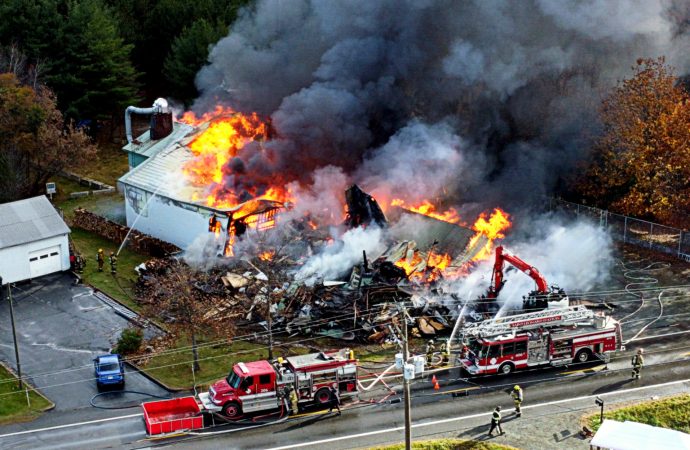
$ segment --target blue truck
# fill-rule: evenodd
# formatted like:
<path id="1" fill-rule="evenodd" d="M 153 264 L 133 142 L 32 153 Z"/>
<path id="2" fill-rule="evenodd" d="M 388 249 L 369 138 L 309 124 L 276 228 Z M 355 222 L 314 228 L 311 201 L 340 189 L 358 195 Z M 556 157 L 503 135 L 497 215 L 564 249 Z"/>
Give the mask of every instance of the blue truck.
<path id="1" fill-rule="evenodd" d="M 123 389 L 125 385 L 125 378 L 124 365 L 120 358 L 120 354 L 109 354 L 105 355 L 100 355 L 94 359 L 94 365 L 95 375 L 98 391 L 105 387 L 114 387 L 119 389 Z"/>

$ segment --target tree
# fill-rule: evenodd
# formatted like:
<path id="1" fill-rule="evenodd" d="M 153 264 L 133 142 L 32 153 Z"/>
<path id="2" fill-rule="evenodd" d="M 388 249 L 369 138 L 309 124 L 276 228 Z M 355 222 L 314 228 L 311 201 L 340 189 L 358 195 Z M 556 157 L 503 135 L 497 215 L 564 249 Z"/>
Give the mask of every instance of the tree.
<path id="1" fill-rule="evenodd" d="M 585 194 L 605 206 L 622 213 L 650 218 L 678 226 L 688 225 L 690 205 L 690 98 L 662 57 L 657 59 L 640 59 L 633 68 L 634 76 L 620 83 L 603 102 L 600 113 L 603 126 L 603 133 L 594 146 L 594 161 L 579 186 Z"/>
<path id="2" fill-rule="evenodd" d="M 110 9 L 105 6 L 101 0 L 82 0 L 68 3 L 66 21 L 61 31 L 62 48 L 49 62 L 48 84 L 56 91 L 60 107 L 68 117 L 80 120 L 87 119 L 96 120 L 111 119 L 113 114 L 121 114 L 124 107 L 137 101 L 137 75 L 129 59 L 132 46 L 125 43 L 118 33 L 117 23 Z"/>
<path id="3" fill-rule="evenodd" d="M 207 61 L 210 45 L 216 42 L 227 33 L 227 27 L 222 23 L 213 25 L 203 18 L 196 21 L 189 27 L 184 29 L 180 35 L 173 41 L 171 50 L 164 63 L 164 74 L 170 89 L 168 94 L 188 105 L 198 94 L 194 82 L 196 74 Z"/>
<path id="4" fill-rule="evenodd" d="M 61 11 L 64 11 L 65 2 L 58 0 L 3 0 L 0 4 L 0 45 L 9 46 L 15 44 L 22 49 L 27 58 L 32 61 L 44 59 L 57 53 L 61 47 L 60 37 L 65 18 Z"/>
<path id="5" fill-rule="evenodd" d="M 24 198 L 42 193 L 46 181 L 69 165 L 78 165 L 95 155 L 96 150 L 86 135 L 69 124 L 65 124 L 62 114 L 57 110 L 54 94 L 44 86 L 33 87 L 20 84 L 15 73 L 0 73 L 0 133 L 3 137 L 0 141 L 0 203 Z"/>
<path id="6" fill-rule="evenodd" d="M 198 19 L 205 19 L 208 23 L 226 27 L 235 20 L 239 8 L 248 3 L 250 0 L 229 0 L 225 1 L 209 0 L 197 0 L 193 1 L 183 0 L 106 0 L 113 8 L 121 24 L 121 33 L 126 42 L 134 45 L 132 56 L 133 61 L 138 70 L 144 72 L 145 83 L 151 97 L 166 96 L 168 92 L 162 92 L 161 88 L 165 86 L 166 76 L 163 72 L 164 63 L 170 52 L 175 40 L 185 29 L 189 29 Z M 208 51 L 205 46 L 202 50 L 204 59 Z"/>
<path id="7" fill-rule="evenodd" d="M 153 275 L 148 279 L 147 284 L 151 289 L 147 290 L 147 295 L 139 299 L 143 303 L 146 315 L 158 318 L 168 324 L 173 335 L 177 337 L 188 335 L 191 340 L 194 370 L 199 372 L 198 337 L 211 334 L 228 338 L 233 337 L 235 329 L 231 321 L 221 320 L 213 312 L 216 307 L 207 297 L 202 288 L 207 285 L 208 275 L 202 272 L 197 272 L 182 262 L 174 261 L 166 270 Z"/>

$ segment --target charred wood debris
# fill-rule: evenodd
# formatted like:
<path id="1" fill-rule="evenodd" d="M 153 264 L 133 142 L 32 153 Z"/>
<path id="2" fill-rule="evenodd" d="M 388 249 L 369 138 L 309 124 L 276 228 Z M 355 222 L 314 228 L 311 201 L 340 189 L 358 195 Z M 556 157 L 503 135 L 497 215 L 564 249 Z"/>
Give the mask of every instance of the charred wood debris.
<path id="1" fill-rule="evenodd" d="M 448 320 L 450 309 L 434 299 L 435 284 L 408 277 L 404 269 L 395 265 L 395 261 L 400 260 L 414 243 L 398 242 L 392 244 L 386 252 L 371 262 L 363 251 L 361 262 L 353 267 L 348 277 L 337 280 L 318 280 L 309 284 L 294 279 L 293 275 L 303 262 L 271 251 L 263 252 L 262 257 L 244 258 L 232 258 L 206 272 L 205 282 L 195 281 L 193 287 L 202 293 L 201 297 L 208 305 L 205 319 L 231 320 L 236 327 L 251 331 L 262 331 L 268 328 L 270 310 L 270 323 L 273 332 L 284 331 L 290 336 L 326 337 L 340 340 L 381 344 L 387 342 L 397 342 L 403 314 L 399 306 L 402 301 L 406 306 L 411 335 L 418 337 L 430 337 L 450 332 L 452 325 Z M 384 228 L 387 224 L 384 213 L 374 199 L 355 185 L 347 191 L 348 214 L 344 226 L 353 227 L 374 223 Z M 151 259 L 136 268 L 139 276 L 134 289 L 138 299 L 144 303 L 160 290 L 159 283 L 166 283 L 166 275 L 178 264 L 184 264 L 174 256 L 163 259 Z M 293 240 L 307 240 L 317 246 L 329 237 L 322 231 L 296 223 Z"/>

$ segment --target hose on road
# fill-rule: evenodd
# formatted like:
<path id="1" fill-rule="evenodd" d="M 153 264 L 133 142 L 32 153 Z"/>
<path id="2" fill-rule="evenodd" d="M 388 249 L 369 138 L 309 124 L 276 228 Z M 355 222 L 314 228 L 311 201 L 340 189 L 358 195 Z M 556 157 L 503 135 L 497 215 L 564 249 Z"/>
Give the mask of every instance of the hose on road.
<path id="1" fill-rule="evenodd" d="M 125 393 L 141 395 L 148 397 L 160 399 L 171 399 L 171 396 L 161 396 L 145 392 L 129 390 L 119 390 L 117 391 L 111 391 L 101 392 L 93 396 L 90 400 L 91 406 L 99 409 L 110 410 L 114 410 L 127 409 L 140 406 L 139 402 L 133 405 L 119 406 L 103 406 L 95 404 L 94 402 L 98 397 L 109 394 L 123 394 Z"/>

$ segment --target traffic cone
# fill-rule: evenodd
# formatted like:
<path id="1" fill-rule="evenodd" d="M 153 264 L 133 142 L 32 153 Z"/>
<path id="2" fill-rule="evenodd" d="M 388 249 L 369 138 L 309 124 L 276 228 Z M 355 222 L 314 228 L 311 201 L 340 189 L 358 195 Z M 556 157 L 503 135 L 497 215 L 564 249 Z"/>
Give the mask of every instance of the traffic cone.
<path id="1" fill-rule="evenodd" d="M 432 384 L 437 385 L 435 384 L 439 384 L 437 383 L 437 379 L 435 375 L 435 373 L 432 377 L 432 381 L 431 379 Z"/>
<path id="2" fill-rule="evenodd" d="M 434 390 L 439 390 L 440 388 L 439 384 L 436 380 L 436 382 L 434 382 Z"/>

